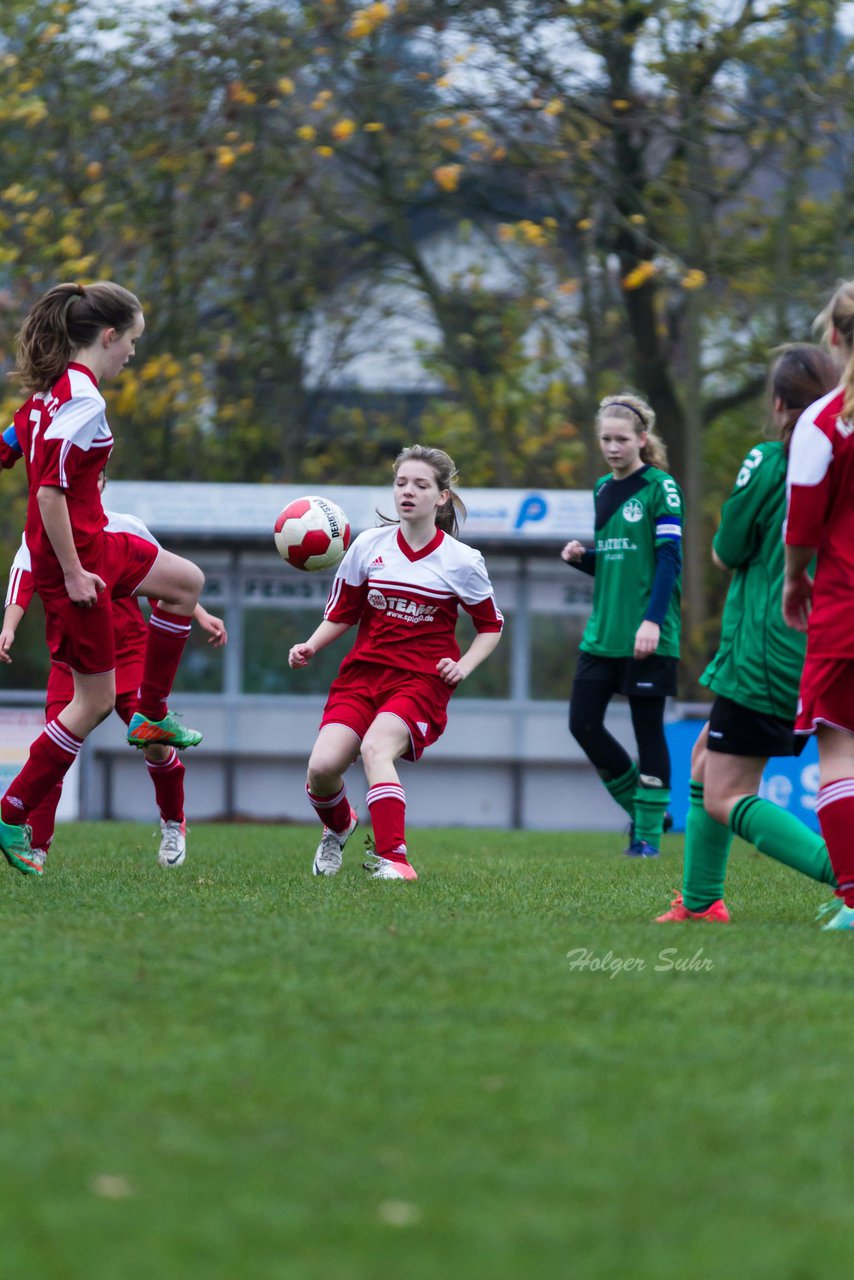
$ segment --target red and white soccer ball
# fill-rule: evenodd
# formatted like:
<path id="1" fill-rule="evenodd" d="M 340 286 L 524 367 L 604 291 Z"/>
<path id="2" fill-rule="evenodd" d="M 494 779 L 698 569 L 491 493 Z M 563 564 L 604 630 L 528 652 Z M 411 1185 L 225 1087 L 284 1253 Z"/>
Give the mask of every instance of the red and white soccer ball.
<path id="1" fill-rule="evenodd" d="M 334 568 L 342 559 L 351 539 L 350 523 L 341 508 L 326 498 L 318 496 L 306 496 L 295 499 L 286 506 L 275 521 L 274 534 L 277 550 L 286 563 L 301 570 L 314 571 Z"/>

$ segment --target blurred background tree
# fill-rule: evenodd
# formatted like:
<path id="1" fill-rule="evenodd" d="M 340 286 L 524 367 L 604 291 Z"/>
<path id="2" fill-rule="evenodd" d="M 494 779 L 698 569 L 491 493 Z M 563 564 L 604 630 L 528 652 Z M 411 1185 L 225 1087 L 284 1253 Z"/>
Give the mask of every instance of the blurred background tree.
<path id="1" fill-rule="evenodd" d="M 691 671 L 701 663 L 716 600 L 706 569 L 712 524 L 744 451 L 763 428 L 762 390 L 769 352 L 778 342 L 809 337 L 811 320 L 838 278 L 848 275 L 853 186 L 848 5 L 813 0 L 767 5 L 732 0 L 713 7 L 691 0 L 587 0 L 510 3 L 315 0 L 287 7 L 271 0 L 177 0 L 116 10 L 96 3 L 7 0 L 0 12 L 0 393 L 7 416 L 18 399 L 12 374 L 15 330 L 32 299 L 58 279 L 116 278 L 140 294 L 148 326 L 136 362 L 108 392 L 117 439 L 112 475 L 137 478 L 373 482 L 403 442 L 421 435 L 450 448 L 470 485 L 585 486 L 602 470 L 591 427 L 597 402 L 604 393 L 631 386 L 650 398 L 687 499 L 686 612 Z M 10 555 L 21 525 L 21 480 L 6 478 L 0 537 Z"/>

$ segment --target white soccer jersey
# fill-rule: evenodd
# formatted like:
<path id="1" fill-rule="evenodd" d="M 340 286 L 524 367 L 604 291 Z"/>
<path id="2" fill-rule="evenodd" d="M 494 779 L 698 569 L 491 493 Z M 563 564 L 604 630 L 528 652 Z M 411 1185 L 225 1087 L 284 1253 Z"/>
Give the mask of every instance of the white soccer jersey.
<path id="1" fill-rule="evenodd" d="M 324 617 L 329 621 L 359 625 L 356 640 L 346 661 L 369 661 L 435 676 L 437 662 L 444 657 L 459 658 L 455 629 L 460 605 L 470 614 L 478 632 L 501 631 L 503 622 L 481 553 L 439 530 L 427 546 L 413 552 L 396 524 L 359 534 L 342 561 L 331 589 Z"/>
<path id="2" fill-rule="evenodd" d="M 104 514 L 107 520 L 104 533 L 126 533 L 134 535 L 146 541 L 159 548 L 161 545 L 142 520 L 132 515 L 105 510 Z"/>

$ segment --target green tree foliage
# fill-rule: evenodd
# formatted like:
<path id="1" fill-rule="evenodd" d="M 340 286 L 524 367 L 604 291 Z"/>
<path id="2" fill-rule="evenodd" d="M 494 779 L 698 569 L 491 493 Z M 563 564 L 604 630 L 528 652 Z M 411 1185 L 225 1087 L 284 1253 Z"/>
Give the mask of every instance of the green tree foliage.
<path id="1" fill-rule="evenodd" d="M 706 631 L 706 547 L 734 434 L 754 435 L 768 352 L 777 342 L 808 336 L 810 319 L 846 266 L 854 188 L 848 46 L 831 0 L 762 5 L 746 0 L 712 6 L 693 0 L 534 0 L 485 6 L 466 0 L 313 0 L 293 6 L 274 0 L 178 0 L 117 11 L 90 3 L 7 0 L 0 12 L 0 358 L 10 374 L 15 329 L 32 298 L 58 278 L 118 278 L 145 299 L 148 327 L 135 364 L 109 392 L 118 437 L 114 475 L 203 479 L 368 480 L 404 440 L 423 433 L 452 449 L 470 484 L 587 485 L 600 468 L 591 425 L 599 397 L 629 384 L 650 397 L 688 499 L 688 626 L 699 655 Z M 424 383 L 418 404 L 395 385 L 397 340 L 417 331 Z M 373 398 L 344 378 L 353 358 L 386 355 L 388 394 Z M 0 388 L 8 412 L 18 398 L 9 375 Z"/>

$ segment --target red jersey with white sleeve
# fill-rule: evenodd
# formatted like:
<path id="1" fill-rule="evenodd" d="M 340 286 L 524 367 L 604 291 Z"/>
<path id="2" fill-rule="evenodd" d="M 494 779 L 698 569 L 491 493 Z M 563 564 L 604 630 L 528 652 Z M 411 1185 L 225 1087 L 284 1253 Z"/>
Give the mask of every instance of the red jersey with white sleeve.
<path id="1" fill-rule="evenodd" d="M 851 625 L 851 611 L 854 604 L 854 425 L 841 418 L 844 391 L 838 388 L 807 408 L 799 419 L 791 440 L 787 477 L 788 506 L 785 529 L 786 545 L 817 548 L 817 561 L 808 631 L 808 644 L 810 657 L 843 658 L 854 657 L 854 629 Z"/>
<path id="2" fill-rule="evenodd" d="M 416 552 L 408 546 L 397 524 L 363 532 L 354 541 L 338 568 L 323 617 L 335 623 L 359 624 L 355 642 L 341 666 L 342 673 L 350 661 L 374 662 L 435 677 L 437 663 L 442 657 L 460 658 L 455 633 L 459 605 L 470 614 L 477 632 L 501 631 L 503 623 L 481 553 L 439 530 L 427 546 Z"/>
<path id="3" fill-rule="evenodd" d="M 8 608 L 12 604 L 16 605 L 26 612 L 32 600 L 34 592 L 34 587 L 31 569 L 31 559 L 25 534 L 12 562 L 7 588 L 4 607 Z"/>
<path id="4" fill-rule="evenodd" d="M 43 525 L 36 494 L 41 486 L 57 487 L 65 493 L 74 541 L 82 565 L 89 571 L 98 572 L 102 532 L 106 523 L 97 480 L 108 460 L 114 441 L 106 419 L 105 404 L 93 374 L 84 366 L 72 363 L 49 392 L 37 392 L 14 414 L 14 431 L 28 469 L 29 496 L 26 527 L 34 578 L 40 592 L 64 592 L 64 574 Z"/>

